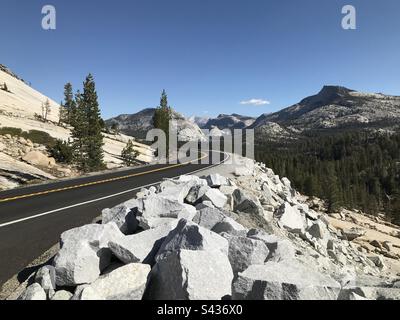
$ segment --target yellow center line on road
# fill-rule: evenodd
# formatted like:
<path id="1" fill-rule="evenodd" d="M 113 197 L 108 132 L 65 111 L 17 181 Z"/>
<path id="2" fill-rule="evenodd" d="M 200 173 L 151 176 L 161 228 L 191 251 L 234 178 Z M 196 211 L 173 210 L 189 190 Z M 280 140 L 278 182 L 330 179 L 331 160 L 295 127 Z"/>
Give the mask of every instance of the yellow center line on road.
<path id="1" fill-rule="evenodd" d="M 148 174 L 167 170 L 178 167 L 184 166 L 196 161 L 200 161 L 209 155 L 202 152 L 203 156 L 197 159 L 188 162 L 176 164 L 166 167 L 155 169 L 150 170 L 143 172 L 128 175 L 119 177 L 106 179 L 87 183 L 66 187 L 39 192 L 28 194 L 12 197 L 8 198 L 0 199 L 0 203 L 8 202 L 37 196 L 60 192 L 75 189 L 97 185 L 103 184 L 116 181 L 128 179 L 133 177 L 140 176 Z"/>

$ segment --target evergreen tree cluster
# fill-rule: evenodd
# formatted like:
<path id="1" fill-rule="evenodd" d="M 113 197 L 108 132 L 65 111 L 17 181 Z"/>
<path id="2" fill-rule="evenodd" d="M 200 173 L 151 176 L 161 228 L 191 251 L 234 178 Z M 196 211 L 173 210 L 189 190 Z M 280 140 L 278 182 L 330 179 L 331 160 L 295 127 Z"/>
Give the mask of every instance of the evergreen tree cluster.
<path id="1" fill-rule="evenodd" d="M 62 110 L 60 114 L 60 121 L 68 124 L 72 126 L 72 141 L 70 145 L 72 152 L 72 160 L 78 169 L 86 172 L 104 169 L 103 154 L 103 139 L 102 130 L 104 127 L 104 122 L 101 116 L 95 84 L 93 76 L 90 73 L 83 84 L 83 93 L 78 90 L 74 97 L 71 83 L 66 84 L 64 88 L 64 101 L 62 104 Z"/>
<path id="2" fill-rule="evenodd" d="M 340 207 L 357 208 L 371 214 L 385 213 L 387 217 L 396 223 L 400 224 L 400 131 L 393 134 L 372 133 L 356 131 L 349 131 L 340 133 L 334 133 L 314 132 L 303 138 L 295 141 L 263 142 L 256 145 L 256 159 L 271 167 L 279 175 L 288 177 L 297 189 L 307 195 L 319 197 L 327 201 L 329 211 L 334 212 Z"/>

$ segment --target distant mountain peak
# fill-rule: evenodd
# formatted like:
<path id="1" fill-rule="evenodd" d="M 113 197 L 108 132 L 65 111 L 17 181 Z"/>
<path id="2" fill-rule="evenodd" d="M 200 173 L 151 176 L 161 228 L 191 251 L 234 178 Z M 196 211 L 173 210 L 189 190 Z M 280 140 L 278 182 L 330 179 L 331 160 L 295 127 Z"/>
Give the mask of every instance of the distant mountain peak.
<path id="1" fill-rule="evenodd" d="M 319 92 L 318 94 L 308 97 L 304 99 L 300 102 L 300 105 L 304 104 L 309 105 L 318 105 L 320 106 L 329 104 L 333 104 L 339 100 L 343 99 L 343 98 L 348 96 L 351 92 L 355 92 L 355 91 L 342 86 L 329 85 L 325 85 Z"/>
<path id="2" fill-rule="evenodd" d="M 263 115 L 256 120 L 253 127 L 259 127 L 264 125 L 269 122 L 275 122 L 286 127 L 290 127 L 300 131 L 311 129 L 320 129 L 362 126 L 373 126 L 374 124 L 382 126 L 392 126 L 400 117 L 400 97 L 379 94 L 359 92 L 342 86 L 326 85 L 316 94 L 306 98 L 296 104 L 270 115 Z"/>

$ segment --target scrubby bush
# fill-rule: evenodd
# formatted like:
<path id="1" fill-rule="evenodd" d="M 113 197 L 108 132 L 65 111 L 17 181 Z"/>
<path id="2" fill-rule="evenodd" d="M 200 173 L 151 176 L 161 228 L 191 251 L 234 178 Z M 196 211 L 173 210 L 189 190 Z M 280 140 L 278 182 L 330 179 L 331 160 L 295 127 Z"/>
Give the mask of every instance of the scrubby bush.
<path id="1" fill-rule="evenodd" d="M 21 136 L 23 132 L 20 128 L 8 127 L 4 127 L 0 128 L 0 135 L 4 135 L 9 134 L 12 136 Z"/>
<path id="2" fill-rule="evenodd" d="M 31 130 L 28 132 L 24 131 L 19 128 L 9 127 L 4 127 L 0 128 L 0 135 L 4 135 L 9 134 L 12 136 L 18 137 L 22 137 L 26 139 L 28 139 L 34 143 L 40 144 L 43 145 L 50 147 L 54 146 L 56 142 L 56 139 L 51 136 L 46 132 L 41 131 L 37 130 Z"/>
<path id="3" fill-rule="evenodd" d="M 47 147 L 47 150 L 49 153 L 57 162 L 62 163 L 70 164 L 73 160 L 73 150 L 69 142 L 68 142 L 61 140 L 56 140 L 54 145 L 52 146 Z"/>
<path id="4" fill-rule="evenodd" d="M 28 132 L 24 132 L 20 135 L 23 137 L 30 140 L 34 143 L 40 144 L 51 147 L 52 146 L 56 143 L 56 139 L 51 136 L 46 132 L 41 131 L 37 130 L 31 130 Z"/>

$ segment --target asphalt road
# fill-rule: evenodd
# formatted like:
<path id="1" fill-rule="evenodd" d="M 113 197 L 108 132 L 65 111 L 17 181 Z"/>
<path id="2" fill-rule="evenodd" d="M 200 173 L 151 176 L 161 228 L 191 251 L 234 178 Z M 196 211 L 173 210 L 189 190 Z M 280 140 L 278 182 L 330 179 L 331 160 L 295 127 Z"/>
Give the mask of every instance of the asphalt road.
<path id="1" fill-rule="evenodd" d="M 0 287 L 9 279 L 21 271 L 34 260 L 58 242 L 62 232 L 91 222 L 101 214 L 102 209 L 112 207 L 132 198 L 142 187 L 159 182 L 166 178 L 170 178 L 207 168 L 212 165 L 185 164 L 183 165 L 156 165 L 80 178 L 0 192 Z"/>

